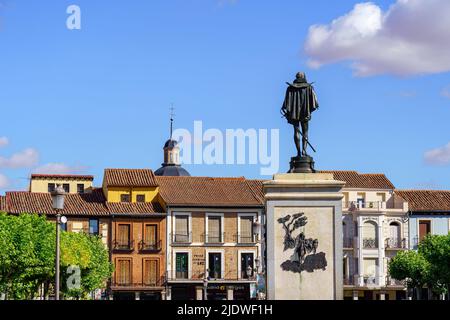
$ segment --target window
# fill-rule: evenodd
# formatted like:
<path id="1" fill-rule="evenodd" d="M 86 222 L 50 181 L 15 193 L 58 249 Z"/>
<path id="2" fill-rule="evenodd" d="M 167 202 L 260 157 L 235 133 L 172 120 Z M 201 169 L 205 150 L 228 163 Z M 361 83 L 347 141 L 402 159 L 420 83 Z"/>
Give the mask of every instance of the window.
<path id="1" fill-rule="evenodd" d="M 176 215 L 175 218 L 175 233 L 174 242 L 183 243 L 188 243 L 190 242 L 189 223 L 189 216 L 187 215 Z"/>
<path id="2" fill-rule="evenodd" d="M 83 194 L 84 192 L 84 184 L 77 184 L 77 193 L 79 194 Z"/>
<path id="3" fill-rule="evenodd" d="M 242 279 L 248 279 L 254 276 L 254 254 L 252 253 L 241 253 L 241 275 L 240 275 Z"/>
<path id="4" fill-rule="evenodd" d="M 130 231 L 131 227 L 130 224 L 119 224 L 118 229 L 117 244 L 117 248 L 120 249 L 129 249 L 130 245 Z"/>
<path id="5" fill-rule="evenodd" d="M 144 234 L 143 249 L 146 250 L 156 250 L 157 248 L 157 225 L 153 224 L 146 224 L 144 228 Z"/>
<path id="6" fill-rule="evenodd" d="M 363 225 L 363 248 L 378 248 L 378 239 L 377 224 L 373 221 L 366 221 Z"/>
<path id="7" fill-rule="evenodd" d="M 214 253 L 210 252 L 208 255 L 208 267 L 209 265 L 208 272 L 208 276 L 213 279 L 218 279 L 222 278 L 222 257 L 221 253 L 214 252 Z"/>
<path id="8" fill-rule="evenodd" d="M 400 248 L 402 247 L 401 230 L 400 224 L 396 222 L 392 222 L 389 226 L 389 237 L 387 242 L 386 247 L 391 248 Z"/>
<path id="9" fill-rule="evenodd" d="M 158 260 L 154 259 L 145 259 L 144 262 L 143 275 L 143 279 L 144 285 L 150 286 L 154 286 L 158 285 Z"/>
<path id="10" fill-rule="evenodd" d="M 118 285 L 130 285 L 131 283 L 131 261 L 129 260 L 118 260 L 117 269 L 117 281 Z"/>
<path id="11" fill-rule="evenodd" d="M 121 194 L 120 197 L 120 201 L 125 203 L 129 203 L 130 201 L 130 195 L 128 194 Z"/>
<path id="12" fill-rule="evenodd" d="M 357 193 L 357 202 L 358 208 L 364 208 L 365 206 L 365 193 Z"/>
<path id="13" fill-rule="evenodd" d="M 374 259 L 367 258 L 363 259 L 363 272 L 364 280 L 365 284 L 375 284 L 376 282 L 377 271 L 378 265 L 378 259 Z"/>
<path id="14" fill-rule="evenodd" d="M 377 193 L 376 195 L 378 203 L 379 202 L 385 202 L 386 200 L 386 194 L 384 193 Z"/>
<path id="15" fill-rule="evenodd" d="M 222 217 L 220 216 L 208 216 L 207 219 L 208 223 L 208 227 L 207 242 L 212 243 L 221 243 L 222 241 L 221 225 L 221 221 Z"/>
<path id="16" fill-rule="evenodd" d="M 63 188 L 66 193 L 70 193 L 70 185 L 68 184 L 63 184 Z"/>
<path id="17" fill-rule="evenodd" d="M 176 253 L 176 278 L 179 279 L 188 279 L 189 276 L 188 271 L 188 253 Z"/>
<path id="18" fill-rule="evenodd" d="M 239 234 L 240 232 L 239 241 L 241 243 L 250 243 L 254 242 L 253 229 L 253 221 L 254 217 L 252 216 L 241 216 L 240 219 L 240 227 Z"/>
<path id="19" fill-rule="evenodd" d="M 98 235 L 99 233 L 99 223 L 98 219 L 89 219 L 89 234 L 94 235 Z"/>
<path id="20" fill-rule="evenodd" d="M 48 183 L 48 192 L 50 193 L 55 191 L 55 183 Z"/>
<path id="21" fill-rule="evenodd" d="M 422 241 L 430 232 L 431 234 L 431 221 L 419 221 L 419 241 Z"/>
<path id="22" fill-rule="evenodd" d="M 136 201 L 139 203 L 145 203 L 145 194 L 138 194 L 136 197 Z"/>

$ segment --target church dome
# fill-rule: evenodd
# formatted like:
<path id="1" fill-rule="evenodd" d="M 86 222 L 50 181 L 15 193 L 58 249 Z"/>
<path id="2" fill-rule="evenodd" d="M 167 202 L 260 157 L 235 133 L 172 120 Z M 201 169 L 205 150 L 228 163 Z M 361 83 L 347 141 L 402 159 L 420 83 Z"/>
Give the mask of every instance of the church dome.
<path id="1" fill-rule="evenodd" d="M 170 165 L 164 166 L 164 165 L 153 173 L 157 176 L 190 176 L 189 172 L 179 165 Z"/>
<path id="2" fill-rule="evenodd" d="M 177 146 L 178 145 L 177 141 L 170 139 L 168 140 L 167 140 L 164 146 L 164 148 L 173 148 Z"/>

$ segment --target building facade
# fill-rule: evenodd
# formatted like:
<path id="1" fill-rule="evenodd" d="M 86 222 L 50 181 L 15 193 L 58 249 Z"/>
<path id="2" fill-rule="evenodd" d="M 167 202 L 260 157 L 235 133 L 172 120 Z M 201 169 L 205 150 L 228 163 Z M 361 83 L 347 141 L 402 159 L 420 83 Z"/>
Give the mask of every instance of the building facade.
<path id="1" fill-rule="evenodd" d="M 91 192 L 93 188 L 93 183 L 94 177 L 90 175 L 67 175 L 45 174 L 32 174 L 30 180 L 29 192 L 36 192 L 45 193 L 54 191 L 57 185 L 62 185 L 66 193 L 76 193 L 81 194 Z"/>
<path id="2" fill-rule="evenodd" d="M 391 278 L 388 273 L 388 263 L 399 251 L 408 249 L 408 236 L 409 230 L 407 221 L 408 205 L 403 199 L 394 194 L 394 186 L 383 174 L 360 174 L 354 171 L 333 171 L 335 179 L 347 182 L 343 190 L 342 216 L 343 236 L 343 245 L 344 299 L 387 300 L 406 299 L 406 293 L 404 283 Z"/>
<path id="3" fill-rule="evenodd" d="M 158 182 L 167 212 L 167 270 L 168 298 L 175 300 L 183 299 L 198 300 L 246 300 L 257 297 L 256 287 L 257 277 L 261 275 L 263 262 L 263 237 L 264 211 L 263 204 L 245 178 L 162 177 L 157 177 Z"/>
<path id="4" fill-rule="evenodd" d="M 113 299 L 234 300 L 264 298 L 266 254 L 265 231 L 265 203 L 262 180 L 251 180 L 240 178 L 191 177 L 186 174 L 156 176 L 150 169 L 105 169 L 102 188 L 92 186 L 93 176 L 33 175 L 28 192 L 7 192 L 5 196 L 0 196 L 0 210 L 11 214 L 30 213 L 44 214 L 53 222 L 55 217 L 50 193 L 57 184 L 66 185 L 67 193 L 63 213 L 69 221 L 61 227 L 67 232 L 85 232 L 100 237 L 110 253 L 110 258 L 115 270 L 102 296 Z M 389 277 L 388 262 L 401 250 L 415 250 L 422 239 L 428 234 L 447 235 L 450 231 L 450 191 L 412 190 L 397 190 L 383 174 L 361 174 L 354 171 L 323 171 L 332 174 L 336 180 L 345 181 L 342 206 L 344 299 L 389 300 L 406 299 L 406 289 L 403 283 Z M 432 298 L 430 293 L 421 296 Z"/>

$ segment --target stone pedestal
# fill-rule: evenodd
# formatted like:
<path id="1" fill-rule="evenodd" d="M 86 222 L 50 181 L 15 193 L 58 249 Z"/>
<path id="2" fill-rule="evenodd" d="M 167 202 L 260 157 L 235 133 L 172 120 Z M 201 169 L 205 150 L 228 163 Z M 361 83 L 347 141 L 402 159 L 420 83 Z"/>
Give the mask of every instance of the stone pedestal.
<path id="1" fill-rule="evenodd" d="M 343 196 L 341 190 L 346 182 L 333 180 L 333 174 L 317 173 L 290 173 L 275 175 L 273 180 L 264 183 L 267 213 L 267 284 L 268 300 L 343 300 L 342 200 Z"/>

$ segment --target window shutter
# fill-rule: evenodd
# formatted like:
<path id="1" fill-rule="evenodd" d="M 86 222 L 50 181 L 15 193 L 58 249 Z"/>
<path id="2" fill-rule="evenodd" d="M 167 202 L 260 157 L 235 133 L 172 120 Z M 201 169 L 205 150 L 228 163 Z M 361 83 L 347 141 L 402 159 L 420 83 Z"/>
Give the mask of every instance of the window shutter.
<path id="1" fill-rule="evenodd" d="M 155 245 L 156 243 L 156 226 L 154 225 L 146 225 L 145 236 L 145 241 L 147 245 Z"/>
<path id="2" fill-rule="evenodd" d="M 252 215 L 247 217 L 241 217 L 240 226 L 240 232 L 241 242 L 252 242 L 253 236 L 252 238 L 253 226 L 253 219 Z"/>
<path id="3" fill-rule="evenodd" d="M 188 216 L 176 216 L 175 221 L 175 230 L 177 234 L 181 234 L 186 235 L 188 234 Z"/>
<path id="4" fill-rule="evenodd" d="M 221 235 L 220 236 L 221 226 L 221 217 L 210 217 L 212 216 L 208 217 L 208 237 L 210 241 L 216 241 L 216 242 L 220 241 Z"/>

